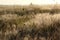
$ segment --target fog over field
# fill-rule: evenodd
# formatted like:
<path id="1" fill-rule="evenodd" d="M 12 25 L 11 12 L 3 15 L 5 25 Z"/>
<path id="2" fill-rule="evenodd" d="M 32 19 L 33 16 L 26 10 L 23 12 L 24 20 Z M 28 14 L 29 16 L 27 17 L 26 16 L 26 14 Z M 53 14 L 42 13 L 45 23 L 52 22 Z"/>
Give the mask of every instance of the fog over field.
<path id="1" fill-rule="evenodd" d="M 0 40 L 60 40 L 60 0 L 0 0 Z"/>

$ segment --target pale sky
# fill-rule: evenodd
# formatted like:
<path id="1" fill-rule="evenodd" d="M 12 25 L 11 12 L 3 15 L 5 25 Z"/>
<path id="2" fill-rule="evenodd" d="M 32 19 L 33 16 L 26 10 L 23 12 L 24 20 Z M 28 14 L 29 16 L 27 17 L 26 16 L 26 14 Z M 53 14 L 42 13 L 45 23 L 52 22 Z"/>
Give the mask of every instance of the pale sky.
<path id="1" fill-rule="evenodd" d="M 59 4 L 60 4 L 60 0 L 0 0 L 0 5 L 29 5 L 30 3 L 35 4 L 41 5 L 48 4 L 55 4 L 57 2 Z"/>

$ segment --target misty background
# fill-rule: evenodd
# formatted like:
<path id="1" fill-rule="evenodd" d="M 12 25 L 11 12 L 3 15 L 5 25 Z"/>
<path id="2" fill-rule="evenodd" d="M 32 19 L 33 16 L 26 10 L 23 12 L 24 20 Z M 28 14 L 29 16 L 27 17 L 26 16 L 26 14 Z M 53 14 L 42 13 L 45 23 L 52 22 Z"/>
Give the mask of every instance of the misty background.
<path id="1" fill-rule="evenodd" d="M 60 0 L 0 0 L 0 5 L 29 5 L 30 3 L 38 5 L 42 5 L 53 4 L 57 4 L 55 3 L 60 4 Z"/>

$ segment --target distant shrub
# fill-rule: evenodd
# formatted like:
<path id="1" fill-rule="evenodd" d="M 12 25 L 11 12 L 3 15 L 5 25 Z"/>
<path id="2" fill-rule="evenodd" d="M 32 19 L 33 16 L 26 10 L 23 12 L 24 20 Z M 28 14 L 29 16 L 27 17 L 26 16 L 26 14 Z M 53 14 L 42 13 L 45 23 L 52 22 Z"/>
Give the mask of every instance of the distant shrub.
<path id="1" fill-rule="evenodd" d="M 57 15 L 60 11 L 60 9 L 59 9 L 56 7 L 55 7 L 50 10 L 50 14 L 56 14 L 57 12 Z"/>

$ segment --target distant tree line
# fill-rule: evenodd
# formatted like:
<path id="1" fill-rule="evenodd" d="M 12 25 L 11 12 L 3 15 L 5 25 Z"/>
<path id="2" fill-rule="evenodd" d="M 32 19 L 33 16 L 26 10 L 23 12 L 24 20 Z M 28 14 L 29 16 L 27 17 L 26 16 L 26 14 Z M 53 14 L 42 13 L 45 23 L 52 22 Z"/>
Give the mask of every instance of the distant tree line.
<path id="1" fill-rule="evenodd" d="M 49 9 L 45 9 L 35 8 L 29 9 L 31 8 L 27 9 L 28 8 L 24 8 L 20 9 L 10 9 L 0 10 L 0 15 L 5 14 L 15 14 L 23 16 L 24 15 L 32 14 L 43 13 L 48 13 L 52 14 L 55 13 L 59 13 L 60 11 L 60 9 L 58 9 L 54 8 L 50 10 Z"/>

